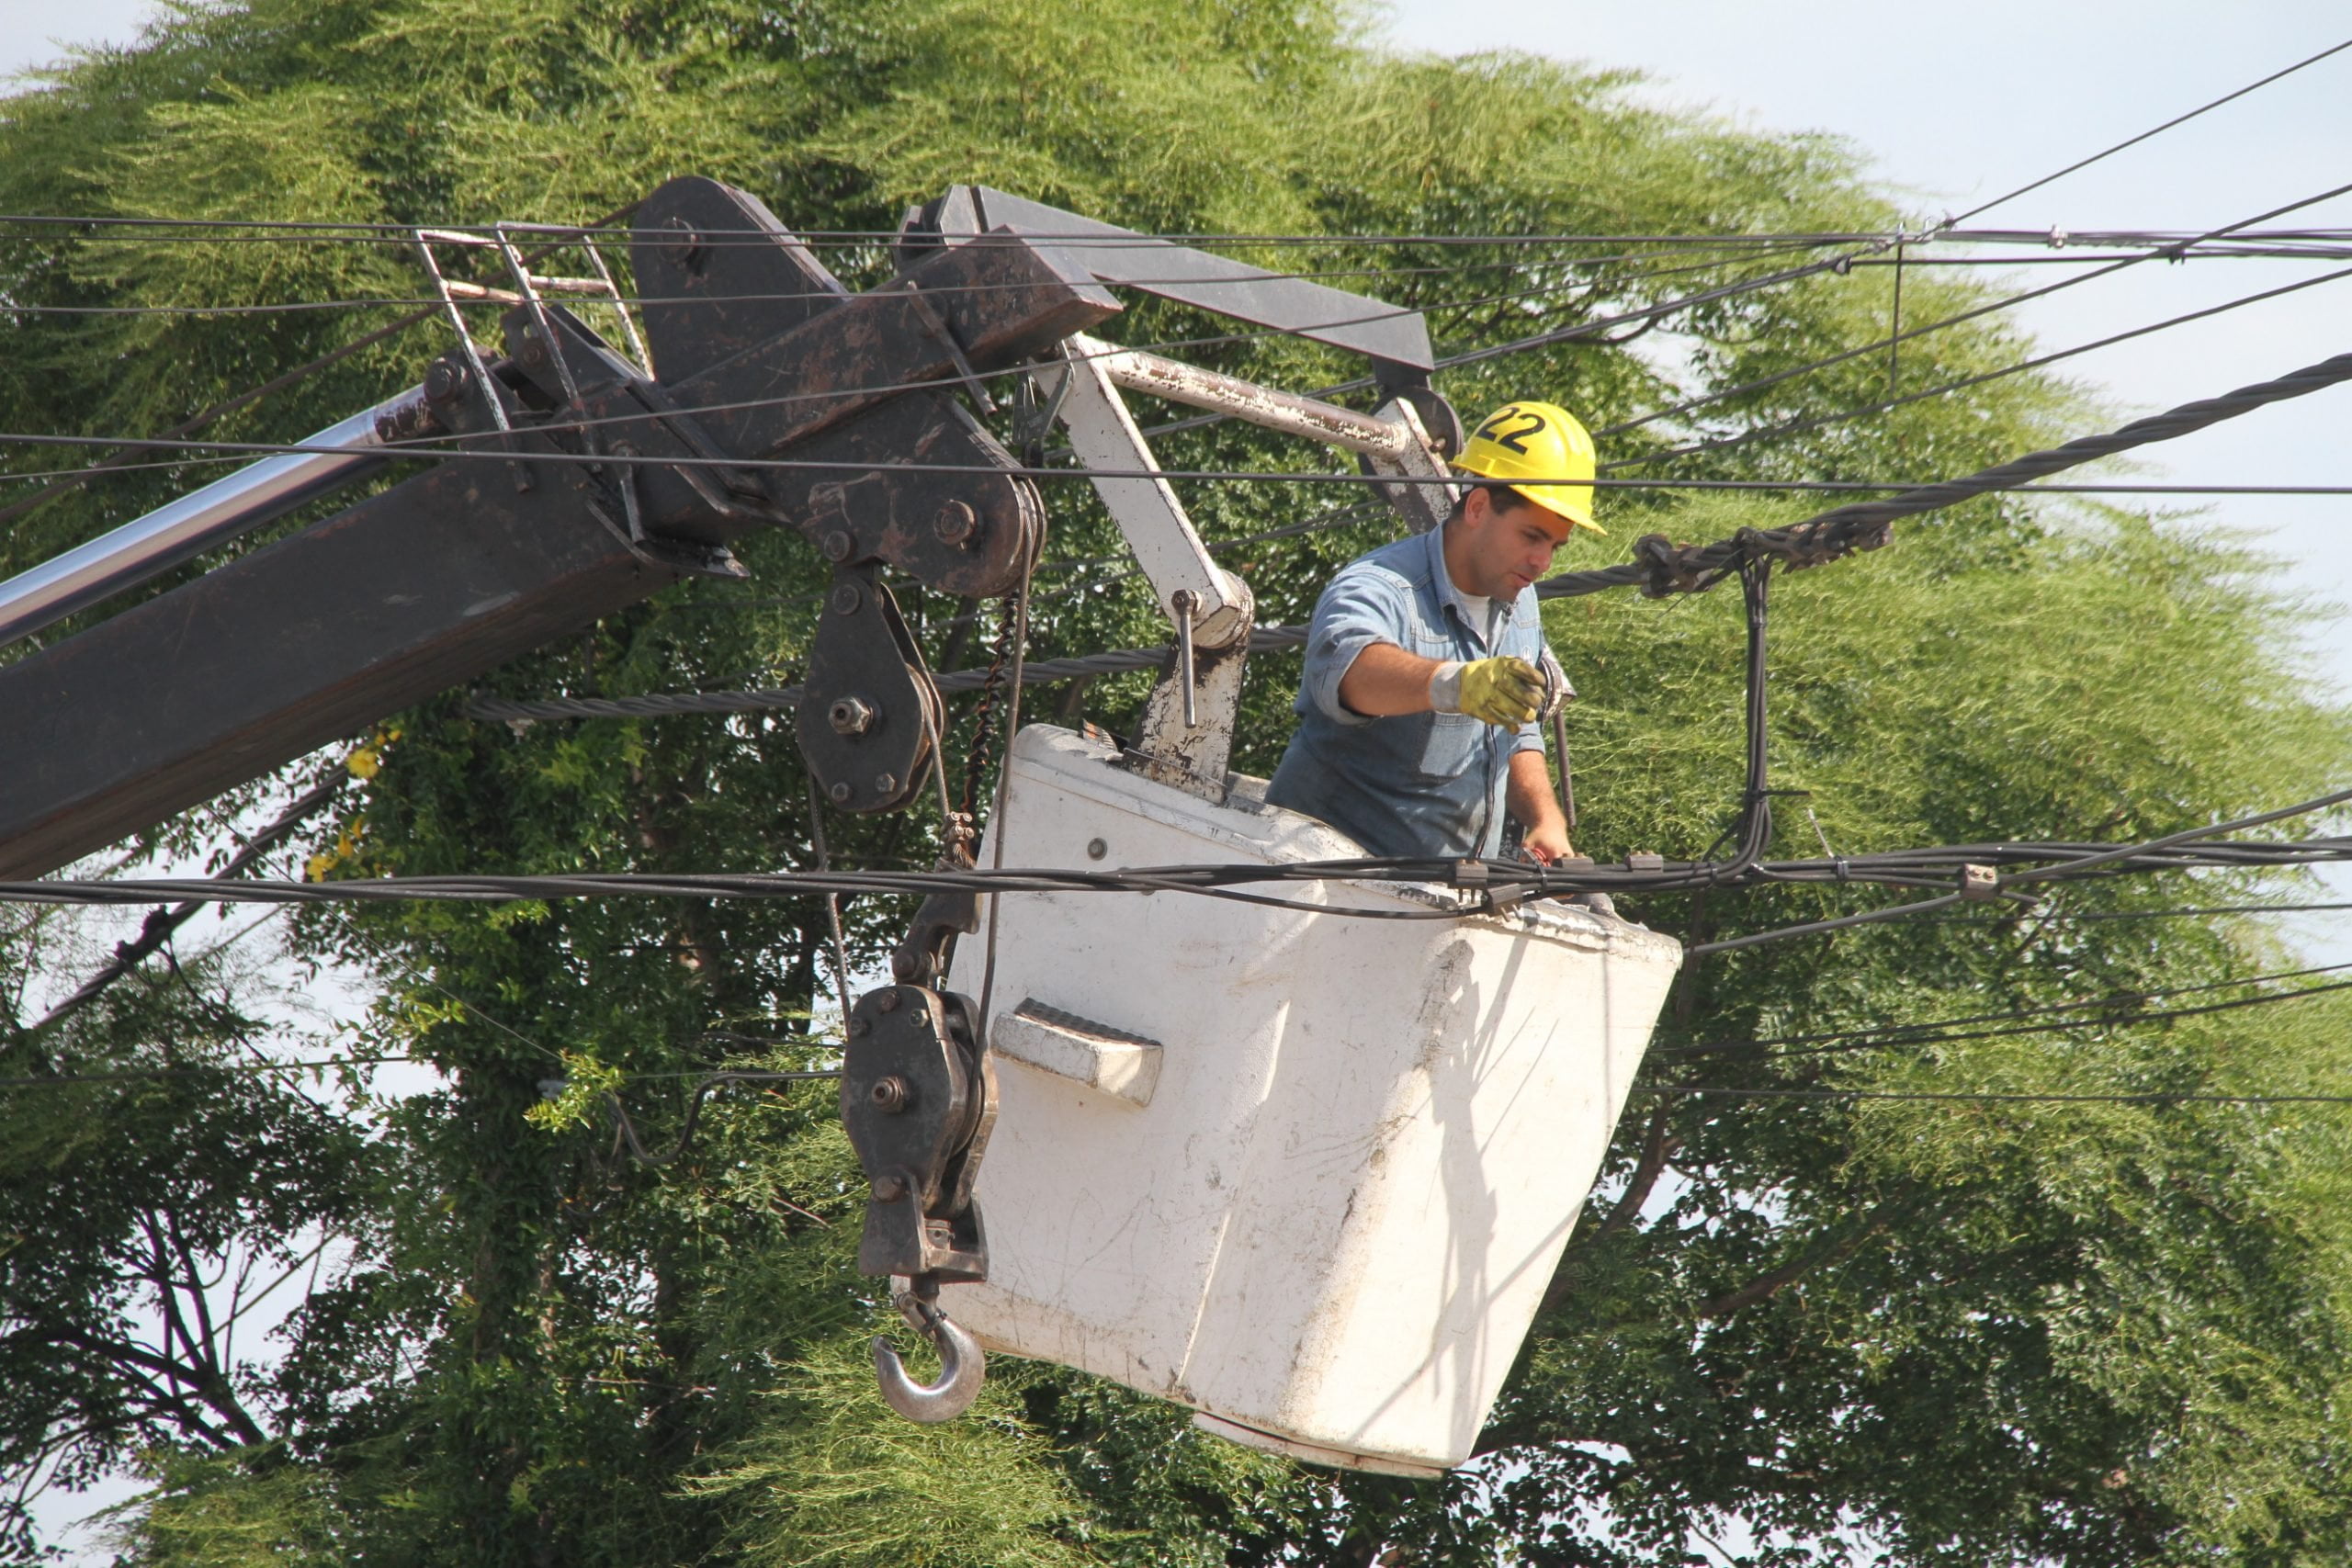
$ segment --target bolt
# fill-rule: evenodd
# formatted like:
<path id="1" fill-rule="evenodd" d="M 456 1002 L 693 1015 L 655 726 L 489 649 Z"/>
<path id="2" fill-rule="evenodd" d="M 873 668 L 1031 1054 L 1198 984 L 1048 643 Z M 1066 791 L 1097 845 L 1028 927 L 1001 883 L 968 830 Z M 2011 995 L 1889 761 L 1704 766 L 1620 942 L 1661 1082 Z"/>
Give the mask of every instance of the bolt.
<path id="1" fill-rule="evenodd" d="M 1086 846 L 1086 853 L 1089 859 L 1098 861 L 1104 859 L 1107 854 L 1107 843 L 1102 838 L 1095 838 L 1089 840 Z"/>
<path id="2" fill-rule="evenodd" d="M 535 332 L 527 328 L 523 331 L 519 356 L 526 364 L 539 365 L 547 360 L 548 353 L 546 344 Z"/>
<path id="3" fill-rule="evenodd" d="M 887 772 L 876 774 L 874 784 L 878 795 L 887 797 L 895 794 L 898 787 L 898 782 L 894 774 Z"/>
<path id="4" fill-rule="evenodd" d="M 972 538 L 978 527 L 978 519 L 971 505 L 960 500 L 950 500 L 942 506 L 934 522 L 934 533 L 942 543 L 953 546 L 965 544 Z"/>
<path id="5" fill-rule="evenodd" d="M 829 721 L 836 733 L 846 737 L 864 733 L 872 728 L 879 715 L 873 705 L 857 696 L 845 696 L 833 702 L 828 709 Z"/>
<path id="6" fill-rule="evenodd" d="M 854 550 L 854 540 L 847 531 L 836 530 L 826 535 L 821 544 L 821 550 L 828 559 L 836 563 L 845 562 Z"/>
<path id="7" fill-rule="evenodd" d="M 674 235 L 663 244 L 664 251 L 680 265 L 690 271 L 698 272 L 705 254 L 703 237 L 682 217 L 673 216 L 664 226 Z"/>
<path id="8" fill-rule="evenodd" d="M 470 375 L 465 366 L 444 360 L 435 362 L 428 371 L 424 384 L 425 395 L 428 400 L 436 403 L 447 402 L 458 397 L 464 390 Z"/>
<path id="9" fill-rule="evenodd" d="M 856 613 L 862 604 L 863 594 L 854 583 L 842 583 L 836 586 L 831 597 L 831 608 L 835 615 L 845 615 Z"/>
<path id="10" fill-rule="evenodd" d="M 892 1202 L 905 1197 L 907 1190 L 906 1183 L 899 1178 L 894 1175 L 886 1175 L 874 1180 L 871 1185 L 872 1195 L 877 1201 Z"/>
<path id="11" fill-rule="evenodd" d="M 910 1099 L 910 1089 L 905 1079 L 893 1074 L 880 1079 L 873 1085 L 870 1094 L 872 1103 L 885 1113 L 897 1114 L 905 1111 Z"/>
<path id="12" fill-rule="evenodd" d="M 864 1017 L 858 1016 L 851 1020 L 849 1032 L 854 1037 L 863 1037 L 871 1032 L 871 1021 Z"/>
<path id="13" fill-rule="evenodd" d="M 829 791 L 830 798 L 837 805 L 846 805 L 851 799 L 854 793 L 853 786 L 845 781 L 833 783 Z"/>
<path id="14" fill-rule="evenodd" d="M 899 995 L 894 990 L 885 990 L 877 997 L 876 1005 L 878 1010 L 885 1013 L 894 1011 L 899 1004 Z"/>

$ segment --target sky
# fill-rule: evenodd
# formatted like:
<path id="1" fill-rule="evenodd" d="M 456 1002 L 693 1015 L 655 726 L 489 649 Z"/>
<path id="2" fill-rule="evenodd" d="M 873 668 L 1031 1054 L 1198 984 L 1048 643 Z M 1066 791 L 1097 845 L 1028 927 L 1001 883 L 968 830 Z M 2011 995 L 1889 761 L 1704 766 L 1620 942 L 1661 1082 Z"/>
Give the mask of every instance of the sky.
<path id="1" fill-rule="evenodd" d="M 2017 187 L 2352 36 L 2352 14 L 2335 5 L 2270 1 L 1972 0 L 1965 7 L 1909 6 L 1881 0 L 1641 0 L 1468 8 L 1453 0 L 1395 0 L 1381 25 L 1393 46 L 1438 52 L 1507 47 L 1648 74 L 1640 93 L 1657 103 L 1704 107 L 1756 130 L 1826 132 L 1852 144 L 1877 180 L 1923 225 Z M 2017 229 L 2207 231 L 2352 180 L 2352 50 L 1972 220 Z M 2065 368 L 2127 418 L 2260 380 L 2352 347 L 2352 278 L 2086 355 Z M 2352 483 L 2350 385 L 2262 412 L 2160 448 L 2143 478 L 2190 483 Z M 2018 319 L 2052 348 L 2072 345 L 2325 270 L 2306 263 L 2234 261 L 2138 266 L 2019 310 Z M 2352 606 L 2352 498 L 2229 498 L 2213 512 L 2289 563 L 2299 592 Z M 63 44 L 129 41 L 153 8 L 145 0 L 0 0 L 0 75 L 55 59 Z M 2310 679 L 2352 691 L 2352 613 L 2338 609 L 2314 637 Z M 2317 919 L 2302 929 L 2316 961 L 2352 960 L 2352 922 Z M 2352 228 L 2352 195 L 2298 210 L 2280 224 Z"/>

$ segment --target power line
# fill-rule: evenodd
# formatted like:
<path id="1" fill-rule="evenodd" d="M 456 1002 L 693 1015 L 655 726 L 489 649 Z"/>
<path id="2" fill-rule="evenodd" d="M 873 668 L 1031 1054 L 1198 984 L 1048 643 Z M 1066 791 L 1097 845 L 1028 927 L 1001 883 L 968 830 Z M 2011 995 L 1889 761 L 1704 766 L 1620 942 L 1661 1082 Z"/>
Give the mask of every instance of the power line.
<path id="1" fill-rule="evenodd" d="M 1651 1095 L 1767 1099 L 2044 1103 L 2173 1104 L 2267 1105 L 2313 1104 L 2352 1105 L 2352 1095 L 2319 1094 L 2226 1094 L 2189 1091 L 2161 1091 L 2110 1093 L 2075 1093 L 2031 1091 L 1906 1091 L 1770 1087 L 1743 1088 L 1634 1085 L 1628 1092 Z"/>
<path id="2" fill-rule="evenodd" d="M 438 306 L 417 310 L 317 356 L 253 388 L 213 403 L 166 432 L 167 437 L 187 435 L 282 389 L 286 389 L 328 367 L 438 315 Z M 103 460 L 79 475 L 62 480 L 0 509 L 0 527 L 80 487 L 107 465 Z M 524 253 L 526 264 L 543 259 L 560 246 L 552 245 Z M 633 202 L 598 220 L 599 226 L 628 217 L 637 205 Z"/>
<path id="3" fill-rule="evenodd" d="M 130 942 L 119 943 L 112 958 L 70 996 L 53 1007 L 26 1032 L 37 1034 L 83 1007 L 169 942 L 175 932 L 207 906 L 200 900 L 186 900 L 175 906 L 152 910 L 137 936 Z M 222 866 L 218 875 L 232 878 L 254 863 L 332 801 L 352 776 L 345 766 L 336 765 L 297 797 L 276 818 L 248 839 Z"/>
<path id="4" fill-rule="evenodd" d="M 262 444 L 184 443 L 173 441 L 272 391 L 282 389 L 353 352 L 435 317 L 447 307 L 436 301 L 350 344 L 313 360 L 257 389 L 220 402 L 153 440 L 0 436 L 0 444 L 13 439 L 19 445 L 109 445 L 127 452 L 152 449 L 252 452 L 267 450 Z M 703 413 L 781 407 L 806 401 L 833 401 L 846 396 L 943 389 L 952 384 L 933 380 L 874 385 L 709 404 L 695 411 Z M 1554 296 L 1579 287 L 1572 282 L 1419 307 L 1380 305 L 1378 310 L 1331 325 L 1364 324 L 1418 313 L 1425 315 Z M 1243 344 L 1287 335 L 1278 329 L 1266 329 L 1113 346 L 1106 353 Z M 106 460 L 67 474 L 42 491 L 0 511 L 1 525 L 71 491 L 101 470 L 128 466 Z M 605 424 L 632 423 L 642 416 L 620 415 L 546 422 L 530 427 L 542 432 L 582 432 Z M 1722 265 L 1708 262 L 1694 267 L 1655 269 L 1623 281 L 1636 281 Z M 385 451 L 442 449 L 430 443 L 390 443 Z M 986 373 L 991 378 L 1026 374 L 1026 366 Z M 1603 329 L 1620 319 L 1611 317 L 1592 325 Z M 305 450 L 296 446 L 279 446 L 278 451 Z"/>
<path id="5" fill-rule="evenodd" d="M 429 1058 L 402 1055 L 375 1055 L 310 1059 L 194 1064 L 96 1072 L 81 1072 L 0 1077 L 0 1089 L 10 1089 L 86 1083 L 118 1082 L 193 1076 L 264 1074 L 398 1063 L 430 1062 Z"/>
<path id="6" fill-rule="evenodd" d="M 1772 1059 L 1871 1049 L 1943 1043 L 2030 1033 L 2065 1032 L 2159 1021 L 2299 999 L 2352 987 L 2352 980 L 2300 987 L 2196 1007 L 2147 1010 L 2147 1000 L 2278 983 L 2289 979 L 2341 972 L 2352 964 L 2337 964 L 2198 985 L 2112 994 L 2107 997 L 1910 1023 L 1652 1049 L 1650 1055 L 1675 1059 L 1735 1053 Z M 2104 1015 L 2033 1024 L 2019 1021 L 2061 1013 L 2102 1010 Z M 1979 1025 L 2018 1025 L 1978 1030 Z"/>
<path id="7" fill-rule="evenodd" d="M 2142 327 L 2135 327 L 2076 345 L 2041 355 L 1973 376 L 1963 376 L 1916 392 L 1905 392 L 1898 398 L 1886 398 L 1837 413 L 1821 413 L 1778 425 L 1766 425 L 1760 430 L 1745 430 L 1739 434 L 1727 434 L 1679 446 L 1668 446 L 1609 463 L 1609 468 L 1632 468 L 1639 463 L 1655 463 L 1662 458 L 1676 458 L 1706 451 L 1728 451 L 1733 446 L 1741 446 L 1784 434 L 1804 434 L 1808 430 L 1818 430 L 1860 419 L 1932 398 L 1944 398 L 1992 381 L 2004 381 L 2004 378 L 2083 355 L 2157 333 L 2218 315 L 2286 296 L 2352 276 L 2352 268 L 2336 268 L 2315 277 L 2308 277 L 2269 289 L 2260 289 L 2257 294 L 2243 294 L 2215 306 L 2205 306 L 2198 310 L 2189 310 Z M 1834 360 L 1847 360 L 1854 355 L 1850 351 L 1837 355 Z M 2088 277 L 2072 277 L 2066 282 L 2088 282 Z M 1873 348 L 1887 348 L 1883 340 Z M 1715 402 L 1712 394 L 1704 402 Z"/>
<path id="8" fill-rule="evenodd" d="M 1956 224 L 2043 186 L 2207 113 L 2352 47 L 2352 39 L 2330 47 L 2142 132 L 1947 220 L 1947 225 Z"/>
<path id="9" fill-rule="evenodd" d="M 1188 863 L 1091 871 L 1069 868 L 790 871 L 771 873 L 607 873 L 391 876 L 338 881 L 137 879 L 86 881 L 54 879 L 0 883 L 0 902 L 100 906 L 185 897 L 228 903 L 296 903 L 411 901 L 492 902 L 624 897 L 755 899 L 841 893 L 1186 893 L 1232 897 L 1239 886 L 1363 882 L 1431 885 L 1457 889 L 1464 896 L 1458 907 L 1403 913 L 1448 919 L 1481 914 L 1525 897 L 1588 891 L 1675 892 L 1742 882 L 1935 885 L 1934 869 L 1984 863 L 2033 868 L 2004 878 L 2009 882 L 2065 876 L 2075 867 L 2097 868 L 2100 875 L 2199 869 L 2276 868 L 2352 862 L 2352 838 L 2192 845 L 2189 835 L 2174 835 L 2140 845 L 2085 845 L 2049 841 L 1937 847 L 1820 861 L 1756 862 L 1738 870 L 1709 861 L 1550 867 L 1508 860 L 1376 856 L 1284 863 Z M 2349 791 L 2196 831 L 2210 835 L 2338 804 L 2352 795 Z M 1312 912 L 1364 913 L 1288 904 Z"/>
<path id="10" fill-rule="evenodd" d="M 78 305 L 0 301 L 0 315 L 76 317 L 239 316 L 379 309 L 444 310 L 444 300 L 435 297 L 375 296 L 247 303 Z M 1262 269 L 1253 276 L 1236 278 L 1123 276 L 1115 281 L 1124 288 L 1182 284 L 1193 288 L 1253 289 L 1271 280 L 1403 280 L 1430 277 L 1454 278 L 1479 272 L 1527 270 L 1529 264 L 1520 257 L 1500 260 L 1403 266 L 1363 266 L 1290 270 Z M 722 309 L 742 304 L 841 300 L 840 294 L 813 288 L 800 290 L 726 295 L 652 296 L 588 293 L 572 297 L 589 305 Z M 1635 272 L 1633 278 L 1665 276 L 1729 265 L 1747 254 L 1795 247 L 1724 245 L 1719 258 L 1690 263 L 1687 252 L 1634 252 L 1566 258 L 1536 265 L 1593 267 L 1677 257 L 1678 265 Z M 1412 307 L 1387 306 L 1388 315 L 1498 303 L 1576 286 L 1566 282 L 1539 289 Z M 938 298 L 1020 291 L 1032 286 L 1018 282 L 971 282 L 926 288 L 925 294 Z M 486 296 L 460 295 L 456 302 L 462 307 L 512 309 L 520 299 L 505 292 Z"/>
<path id="11" fill-rule="evenodd" d="M 1657 535 L 1635 543 L 1637 560 L 1616 567 L 1555 576 L 1534 585 L 1541 598 L 1570 597 L 1625 586 L 1640 586 L 1653 597 L 1678 591 L 1702 591 L 1740 561 L 1765 554 L 1814 564 L 1886 543 L 1894 521 L 2000 491 L 2019 489 L 2056 472 L 2150 444 L 2174 439 L 2278 401 L 2304 396 L 2352 379 L 2352 354 L 2346 354 L 2215 398 L 2187 403 L 2101 434 L 2088 436 L 1888 499 L 1842 506 L 1790 527 L 1765 531 L 1745 530 L 1737 536 L 1703 547 L 1679 547 Z"/>
<path id="12" fill-rule="evenodd" d="M 1905 331 L 1899 326 L 1889 336 L 1829 355 L 1731 387 L 1686 399 L 1649 414 L 1600 428 L 1596 434 L 1605 436 L 1777 385 L 1797 377 L 1884 350 L 1892 352 L 1903 342 L 2102 277 L 2158 256 L 2177 258 L 2192 247 L 2250 230 L 2255 225 L 2352 191 L 2352 184 L 2293 201 L 2122 260 L 2104 263 L 2093 272 L 1998 299 Z M 1602 466 L 1608 469 L 1647 459 L 1635 458 Z"/>
<path id="13" fill-rule="evenodd" d="M 1424 246 L 1456 248 L 1607 245 L 1818 247 L 1917 242 L 1902 230 L 1842 230 L 1678 232 L 1492 232 L 1470 234 L 1398 231 L 1278 232 L 1135 231 L 1125 233 L 1025 231 L 1026 236 L 1046 243 L 1077 239 L 1104 249 L 1153 249 L 1164 244 L 1306 247 Z M 0 224 L 78 230 L 73 240 L 155 243 L 324 243 L 345 240 L 407 249 L 418 229 L 473 236 L 480 249 L 494 249 L 494 227 L 440 219 L 383 223 L 53 214 L 0 214 Z M 608 245 L 644 237 L 663 241 L 674 236 L 621 225 L 635 202 L 587 225 L 507 224 L 508 231 L 568 244 Z M 871 253 L 906 237 L 899 230 L 794 230 L 791 235 L 804 246 Z M 2045 241 L 2052 230 L 1966 229 L 1966 214 L 1928 231 L 1936 243 L 2016 243 Z M 2135 244 L 2183 238 L 2184 231 L 2060 229 L 2061 243 L 2083 245 Z M 718 231 L 703 236 L 710 249 L 772 245 L 775 240 L 764 231 Z M 2280 239 L 2334 238 L 2352 229 L 2285 231 Z M 942 237 L 953 243 L 989 237 L 983 233 L 956 231 Z"/>

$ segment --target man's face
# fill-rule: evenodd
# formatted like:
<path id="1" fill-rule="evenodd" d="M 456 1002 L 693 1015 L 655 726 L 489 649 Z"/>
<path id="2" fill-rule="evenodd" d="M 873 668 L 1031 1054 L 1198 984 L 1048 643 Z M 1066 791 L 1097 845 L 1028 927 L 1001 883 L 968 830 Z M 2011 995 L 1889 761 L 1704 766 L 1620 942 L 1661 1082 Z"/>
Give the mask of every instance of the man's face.
<path id="1" fill-rule="evenodd" d="M 1483 487 L 1472 491 L 1458 524 L 1464 546 L 1457 580 L 1464 592 L 1509 601 L 1549 571 L 1555 553 L 1571 531 L 1567 521 L 1546 508 L 1511 497 L 1511 502 L 1498 506 L 1494 492 Z"/>

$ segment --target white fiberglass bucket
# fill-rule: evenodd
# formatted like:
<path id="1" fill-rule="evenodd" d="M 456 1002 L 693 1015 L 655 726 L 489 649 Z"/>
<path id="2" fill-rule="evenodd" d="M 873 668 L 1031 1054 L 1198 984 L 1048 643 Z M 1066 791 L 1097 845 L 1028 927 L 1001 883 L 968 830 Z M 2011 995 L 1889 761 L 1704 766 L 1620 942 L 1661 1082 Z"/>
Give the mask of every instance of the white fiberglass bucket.
<path id="1" fill-rule="evenodd" d="M 1072 1365 L 1194 1407 L 1207 1430 L 1318 1462 L 1426 1475 L 1467 1460 L 1589 1192 L 1681 954 L 1674 940 L 1611 918 L 1540 900 L 1503 913 L 1440 919 L 1372 919 L 1318 910 L 1318 905 L 1407 912 L 1453 907 L 1453 892 L 1389 884 L 1253 886 L 1294 903 L 1277 909 L 1175 892 L 1022 894 L 1001 899 L 989 1026 L 1001 1103 L 978 1184 L 992 1265 L 989 1284 L 947 1286 L 940 1304 L 992 1349 Z M 1119 768 L 1110 749 L 1044 726 L 1018 736 L 1001 829 L 1004 865 L 1088 868 L 1351 858 L 1362 849 L 1318 821 L 1259 803 L 1248 780 L 1223 807 Z M 978 998 L 987 942 L 959 942 L 952 988 Z"/>

